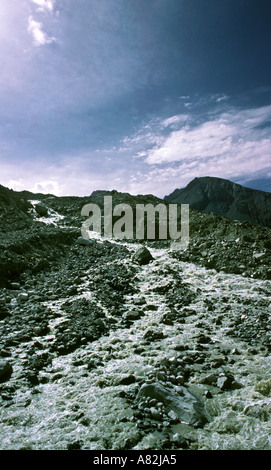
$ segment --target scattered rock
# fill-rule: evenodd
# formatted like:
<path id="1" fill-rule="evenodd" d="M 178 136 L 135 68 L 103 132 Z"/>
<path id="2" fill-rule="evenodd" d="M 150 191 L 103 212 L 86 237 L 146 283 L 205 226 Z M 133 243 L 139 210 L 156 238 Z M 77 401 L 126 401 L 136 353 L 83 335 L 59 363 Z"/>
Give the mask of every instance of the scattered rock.
<path id="1" fill-rule="evenodd" d="M 29 296 L 29 294 L 25 292 L 21 292 L 18 296 L 17 299 L 20 301 L 24 301 L 28 300 Z"/>
<path id="2" fill-rule="evenodd" d="M 150 342 L 159 340 L 164 338 L 165 336 L 163 332 L 164 331 L 149 329 L 144 333 L 143 339 L 144 337 L 144 340 L 150 341 Z"/>
<path id="3" fill-rule="evenodd" d="M 0 320 L 2 320 L 8 316 L 9 314 L 9 312 L 5 305 L 1 300 L 0 302 Z"/>
<path id="4" fill-rule="evenodd" d="M 48 209 L 45 205 L 41 203 L 37 203 L 36 205 L 35 203 L 35 209 L 37 213 L 39 216 L 44 217 L 48 215 Z"/>
<path id="5" fill-rule="evenodd" d="M 129 385 L 135 383 L 136 379 L 135 379 L 134 375 L 130 374 L 125 376 L 124 376 L 120 379 L 118 383 L 121 385 Z"/>
<path id="6" fill-rule="evenodd" d="M 202 334 L 197 337 L 197 342 L 200 344 L 204 344 L 211 343 L 212 341 L 212 340 L 209 336 Z"/>
<path id="7" fill-rule="evenodd" d="M 218 377 L 217 382 L 217 387 L 221 389 L 222 390 L 229 390 L 233 381 L 233 378 L 228 376 L 224 376 Z"/>
<path id="8" fill-rule="evenodd" d="M 150 310 L 154 311 L 158 310 L 159 306 L 158 308 L 158 305 L 150 304 L 148 304 L 144 306 L 144 310 L 146 311 Z"/>
<path id="9" fill-rule="evenodd" d="M 199 383 L 209 385 L 213 385 L 217 384 L 218 376 L 215 374 L 210 374 L 206 376 L 199 380 Z"/>
<path id="10" fill-rule="evenodd" d="M 82 237 L 78 237 L 77 241 L 75 242 L 79 245 L 84 246 L 88 246 L 92 245 L 92 241 L 88 239 Z"/>
<path id="11" fill-rule="evenodd" d="M 0 382 L 4 382 L 10 379 L 11 375 L 12 375 L 13 369 L 12 365 L 7 361 L 2 359 L 0 359 Z"/>
<path id="12" fill-rule="evenodd" d="M 16 282 L 12 282 L 10 285 L 10 287 L 14 290 L 19 290 L 21 286 L 20 287 L 20 283 Z"/>
<path id="13" fill-rule="evenodd" d="M 142 305 L 146 303 L 146 302 L 145 298 L 141 297 L 135 297 L 133 300 L 134 305 Z"/>
<path id="14" fill-rule="evenodd" d="M 154 407 L 151 407 L 150 410 L 151 415 L 153 419 L 160 420 L 162 417 L 162 413 Z"/>
<path id="15" fill-rule="evenodd" d="M 131 259 L 135 262 L 136 262 L 141 265 L 145 265 L 149 263 L 149 262 L 153 260 L 153 258 L 150 252 L 146 247 L 141 247 L 143 248 L 138 249 Z"/>
<path id="16" fill-rule="evenodd" d="M 27 372 L 26 377 L 31 385 L 36 386 L 34 385 L 39 385 L 40 381 L 39 380 L 38 373 L 34 372 L 29 372 L 31 371 Z"/>
<path id="17" fill-rule="evenodd" d="M 137 398 L 140 402 L 145 397 L 155 398 L 155 399 L 163 404 L 167 413 L 173 411 L 179 420 L 187 424 L 197 427 L 201 427 L 208 422 L 207 414 L 202 401 L 189 392 L 187 388 L 180 386 L 178 388 L 178 392 L 173 389 L 167 388 L 158 383 L 151 384 L 143 384 L 138 393 Z"/>
<path id="18" fill-rule="evenodd" d="M 218 388 L 223 391 L 227 390 L 231 390 L 239 388 L 243 387 L 242 386 L 242 385 L 235 381 L 234 377 L 230 374 L 227 373 L 227 374 L 219 376 L 217 380 L 217 384 L 216 384 Z"/>
<path id="19" fill-rule="evenodd" d="M 69 443 L 67 447 L 67 450 L 81 450 L 82 444 L 83 443 L 79 440 L 77 440 L 77 441 Z"/>
<path id="20" fill-rule="evenodd" d="M 133 321 L 138 319 L 143 315 L 143 311 L 139 309 L 132 309 L 127 312 L 124 313 L 122 317 L 123 317 L 124 320 Z"/>

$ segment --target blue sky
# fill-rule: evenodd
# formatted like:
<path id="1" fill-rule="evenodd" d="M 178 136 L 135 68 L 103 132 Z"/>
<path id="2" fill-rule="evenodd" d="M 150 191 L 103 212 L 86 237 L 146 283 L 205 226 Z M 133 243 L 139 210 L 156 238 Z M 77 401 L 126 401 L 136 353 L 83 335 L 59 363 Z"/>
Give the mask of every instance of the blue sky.
<path id="1" fill-rule="evenodd" d="M 59 195 L 89 195 L 94 189 L 115 189 L 136 194 L 151 193 L 162 197 L 178 187 L 183 187 L 196 176 L 217 176 L 271 191 L 267 184 L 271 176 L 271 4 L 269 0 L 0 0 L 0 146 L 1 184 L 16 190 L 27 189 L 36 192 L 48 192 Z"/>

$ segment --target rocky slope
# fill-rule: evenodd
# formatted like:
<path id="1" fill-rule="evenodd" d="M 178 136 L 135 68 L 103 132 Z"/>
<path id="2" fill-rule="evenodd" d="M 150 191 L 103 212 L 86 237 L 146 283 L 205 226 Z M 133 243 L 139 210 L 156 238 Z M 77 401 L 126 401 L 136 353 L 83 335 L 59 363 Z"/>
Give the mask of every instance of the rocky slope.
<path id="1" fill-rule="evenodd" d="M 177 189 L 169 195 L 164 200 L 175 203 L 184 203 L 189 204 L 192 208 L 209 213 L 212 212 L 219 215 L 243 221 L 247 221 L 254 224 L 271 227 L 271 193 L 266 192 L 253 189 L 247 188 L 224 179 L 212 177 L 202 177 L 193 179 L 184 189 Z"/>
<path id="2" fill-rule="evenodd" d="M 29 207 L 22 218 L 28 223 L 9 225 L 4 222 L 1 233 L 0 350 L 0 400 L 1 406 L 0 449 L 58 450 L 93 449 L 174 449 L 258 449 L 270 450 L 271 383 L 270 378 L 270 293 L 271 229 L 190 210 L 190 244 L 186 251 L 173 250 L 170 241 L 106 240 L 96 235 L 86 243 L 80 237 L 81 207 L 90 201 L 102 204 L 104 192 L 95 192 L 88 198 L 60 198 L 27 194 L 25 200 Z M 131 204 L 160 201 L 151 195 L 136 197 L 112 191 L 113 203 L 124 202 Z M 21 209 L 15 202 L 12 210 L 19 214 Z M 38 199 L 45 210 L 36 206 Z M 5 214 L 10 214 L 8 203 Z"/>

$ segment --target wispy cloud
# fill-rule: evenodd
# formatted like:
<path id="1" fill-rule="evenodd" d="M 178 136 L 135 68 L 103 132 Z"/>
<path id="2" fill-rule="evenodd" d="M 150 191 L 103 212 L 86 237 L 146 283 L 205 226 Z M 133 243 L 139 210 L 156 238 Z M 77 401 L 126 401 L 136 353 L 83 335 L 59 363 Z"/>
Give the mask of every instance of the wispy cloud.
<path id="1" fill-rule="evenodd" d="M 33 3 L 38 6 L 38 11 L 43 12 L 52 12 L 54 8 L 54 0 L 31 0 L 32 2 Z"/>
<path id="2" fill-rule="evenodd" d="M 187 114 L 181 115 L 183 114 L 178 114 L 180 115 L 175 115 L 166 119 L 161 122 L 162 126 L 167 127 L 175 127 L 181 123 L 179 122 L 184 122 L 188 119 L 188 115 Z"/>
<path id="3" fill-rule="evenodd" d="M 196 161 L 213 158 L 227 159 L 246 158 L 266 158 L 266 164 L 270 158 L 271 140 L 270 128 L 264 125 L 271 117 L 271 106 L 267 106 L 262 108 L 246 110 L 237 110 L 233 109 L 216 116 L 197 125 L 186 124 L 171 132 L 163 140 L 162 144 L 149 149 L 146 159 L 147 164 L 167 164 L 175 162 L 196 160 Z M 173 121 L 177 122 L 176 117 L 172 117 Z M 170 118 L 166 121 L 170 122 Z"/>
<path id="4" fill-rule="evenodd" d="M 40 46 L 53 43 L 56 39 L 54 37 L 50 37 L 43 31 L 43 27 L 42 23 L 35 21 L 31 15 L 28 20 L 28 31 L 32 36 L 34 43 L 35 46 Z"/>

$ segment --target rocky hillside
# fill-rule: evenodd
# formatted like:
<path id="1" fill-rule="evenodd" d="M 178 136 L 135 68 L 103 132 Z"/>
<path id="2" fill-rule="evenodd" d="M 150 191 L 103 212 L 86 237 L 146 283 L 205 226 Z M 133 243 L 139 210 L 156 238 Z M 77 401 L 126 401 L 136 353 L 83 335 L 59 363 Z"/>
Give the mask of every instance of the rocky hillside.
<path id="1" fill-rule="evenodd" d="M 31 206 L 31 204 L 28 200 L 23 194 L 19 193 L 0 185 L 0 219 L 1 233 L 6 232 L 10 232 L 13 228 L 20 229 L 28 226 L 29 220 L 27 213 Z"/>
<path id="2" fill-rule="evenodd" d="M 84 204 L 94 202 L 102 207 L 104 195 L 112 195 L 113 204 L 124 202 L 131 205 L 164 202 L 151 195 L 132 196 L 126 193 L 100 191 L 83 198 L 11 192 L 4 187 L 1 208 L 0 260 L 1 266 L 0 311 L 0 450 L 116 450 L 169 449 L 173 450 L 232 449 L 270 449 L 271 414 L 270 349 L 271 229 L 190 209 L 190 241 L 187 251 L 172 250 L 171 240 L 106 240 L 94 233 L 91 240 L 82 240 L 80 229 L 83 219 L 80 214 Z"/>
<path id="3" fill-rule="evenodd" d="M 104 196 L 112 195 L 113 206 L 122 203 L 128 204 L 135 210 L 136 204 L 151 204 L 156 205 L 164 201 L 152 195 L 143 195 L 133 196 L 127 193 L 122 193 L 115 191 L 95 191 L 88 197 L 57 197 L 50 195 L 42 195 L 23 192 L 17 193 L 2 187 L 1 213 L 0 254 L 1 271 L 0 276 L 0 286 L 6 286 L 27 270 L 35 272 L 45 269 L 58 262 L 61 257 L 66 255 L 66 251 L 81 234 L 81 226 L 86 217 L 81 217 L 81 210 L 84 205 L 91 202 L 100 206 L 103 214 L 103 206 Z M 175 255 L 181 256 L 183 260 L 190 260 L 204 266 L 232 273 L 244 273 L 248 275 L 265 279 L 271 279 L 271 230 L 267 227 L 263 227 L 246 222 L 235 221 L 227 218 L 190 209 L 189 229 L 190 233 L 190 242 L 187 251 Z M 159 233 L 156 229 L 156 240 L 141 240 L 155 247 L 170 247 L 171 240 L 158 240 Z M 134 229 L 134 238 L 128 241 L 135 242 L 135 227 Z M 159 221 L 157 213 L 156 217 L 157 225 Z"/>
<path id="4" fill-rule="evenodd" d="M 209 213 L 213 213 L 233 219 L 250 222 L 251 223 L 271 227 L 271 193 L 248 188 L 224 179 L 212 177 L 202 177 L 193 179 L 184 189 L 177 189 L 167 196 L 164 197 L 166 201 L 174 203 L 184 203 L 189 204 L 192 208 Z"/>

